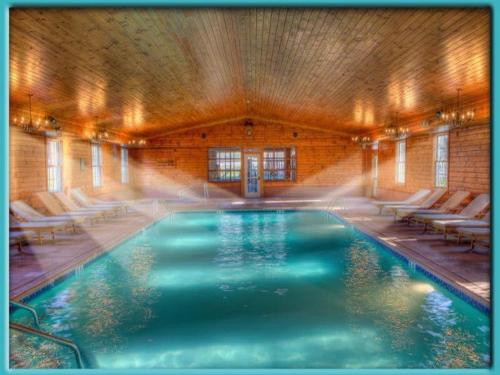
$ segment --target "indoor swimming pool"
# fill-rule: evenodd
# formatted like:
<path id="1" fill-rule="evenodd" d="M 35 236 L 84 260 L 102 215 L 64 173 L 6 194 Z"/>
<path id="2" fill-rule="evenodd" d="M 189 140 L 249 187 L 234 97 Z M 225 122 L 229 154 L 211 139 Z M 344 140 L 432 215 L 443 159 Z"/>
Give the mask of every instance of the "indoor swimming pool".
<path id="1" fill-rule="evenodd" d="M 323 211 L 305 210 L 277 211 L 243 211 L 183 212 L 166 217 L 56 284 L 26 301 L 38 311 L 42 330 L 73 340 L 81 349 L 86 367 L 105 368 L 395 368 L 488 367 L 490 359 L 490 320 L 488 315 L 429 278 L 406 261 L 334 216 Z M 10 330 L 10 367 L 76 367 L 73 353 L 65 348 Z M 23 310 L 11 312 L 11 321 L 32 325 L 32 317 Z"/>

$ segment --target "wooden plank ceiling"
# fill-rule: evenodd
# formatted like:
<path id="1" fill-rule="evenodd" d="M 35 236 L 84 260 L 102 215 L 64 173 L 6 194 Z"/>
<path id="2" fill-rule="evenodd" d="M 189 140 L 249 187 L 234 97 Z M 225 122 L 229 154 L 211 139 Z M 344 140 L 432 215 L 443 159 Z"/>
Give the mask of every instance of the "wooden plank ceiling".
<path id="1" fill-rule="evenodd" d="M 37 9 L 19 9 L 10 10 L 10 86 L 11 116 L 21 113 L 27 108 L 28 92 L 33 92 L 33 112 L 52 115 L 60 120 L 83 125 L 98 123 L 112 130 L 132 135 L 150 135 L 176 129 L 247 116 L 278 120 L 350 133 L 365 132 L 382 125 L 392 113 L 398 112 L 401 118 L 436 109 L 441 103 L 455 97 L 457 88 L 462 88 L 465 97 L 472 99 L 489 97 L 489 42 L 490 15 L 487 9 L 228 9 Z"/>

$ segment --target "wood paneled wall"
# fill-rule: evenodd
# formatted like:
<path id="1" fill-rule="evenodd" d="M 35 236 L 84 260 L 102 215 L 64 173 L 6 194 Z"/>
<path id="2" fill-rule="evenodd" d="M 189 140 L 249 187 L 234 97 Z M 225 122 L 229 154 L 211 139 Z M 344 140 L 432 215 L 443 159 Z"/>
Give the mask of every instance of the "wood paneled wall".
<path id="1" fill-rule="evenodd" d="M 40 207 L 33 198 L 37 192 L 47 191 L 47 162 L 46 137 L 41 135 L 30 135 L 20 130 L 20 128 L 10 126 L 9 177 L 10 200 L 23 199 Z M 127 187 L 121 185 L 120 176 L 120 155 L 117 149 L 116 158 L 112 157 L 112 146 L 108 144 L 102 144 L 103 167 L 103 187 L 98 189 L 93 189 L 92 184 L 91 149 L 89 141 L 79 138 L 71 133 L 64 133 L 61 138 L 63 147 L 63 189 L 67 192 L 70 188 L 79 187 L 92 194 L 103 194 Z M 81 159 L 83 163 L 83 168 L 81 168 Z"/>
<path id="2" fill-rule="evenodd" d="M 489 126 L 477 126 L 449 132 L 449 179 L 448 187 L 450 192 L 461 190 L 470 191 L 474 194 L 489 192 L 490 188 L 490 131 Z M 406 179 L 405 184 L 395 184 L 395 149 L 393 141 L 384 141 L 379 144 L 378 156 L 379 160 L 378 198 L 401 198 L 421 188 L 434 188 L 434 136 L 429 133 L 408 138 L 406 146 Z M 365 152 L 369 159 L 374 151 L 367 149 Z"/>
<path id="3" fill-rule="evenodd" d="M 301 195 L 321 190 L 321 194 L 336 187 L 347 186 L 346 191 L 352 194 L 360 194 L 362 190 L 362 149 L 351 142 L 349 138 L 313 130 L 270 123 L 263 121 L 255 121 L 252 136 L 246 135 L 243 123 L 239 122 L 187 131 L 151 140 L 145 148 L 130 150 L 133 182 L 145 191 L 152 190 L 156 193 L 162 191 L 167 194 L 175 184 L 190 184 L 197 181 L 204 182 L 208 177 L 208 147 L 239 147 L 243 149 L 254 148 L 295 146 L 297 155 L 297 178 L 295 182 L 287 181 L 264 181 L 263 192 L 265 196 L 278 195 Z M 241 183 L 213 183 L 211 191 L 223 195 L 224 191 L 240 196 Z M 175 167 L 168 164 L 175 163 Z"/>
<path id="4" fill-rule="evenodd" d="M 370 191 L 371 158 L 373 151 L 368 149 L 363 150 L 344 137 L 307 129 L 297 128 L 256 121 L 252 136 L 246 136 L 242 123 L 238 122 L 177 133 L 152 140 L 147 147 L 129 150 L 129 164 L 130 184 L 122 186 L 120 178 L 120 149 L 109 144 L 102 144 L 103 164 L 103 187 L 94 191 L 92 187 L 91 158 L 90 143 L 66 132 L 62 138 L 64 155 L 63 172 L 64 190 L 74 187 L 80 187 L 93 194 L 111 193 L 116 196 L 125 191 L 159 195 L 176 195 L 179 189 L 197 182 L 206 182 L 208 173 L 208 147 L 230 147 L 253 148 L 295 146 L 297 153 L 297 181 L 265 181 L 263 188 L 264 196 L 300 196 L 323 195 L 340 187 L 346 194 L 357 195 Z M 406 157 L 406 182 L 402 185 L 395 184 L 395 149 L 393 141 L 381 141 L 379 147 L 378 198 L 401 198 L 421 188 L 434 188 L 434 135 L 423 134 L 407 138 Z M 449 191 L 464 189 L 476 194 L 490 190 L 490 130 L 488 125 L 449 132 Z M 23 199 L 31 201 L 34 193 L 47 190 L 46 169 L 46 138 L 42 136 L 28 135 L 16 127 L 10 127 L 10 200 Z M 241 196 L 241 183 L 211 183 L 211 196 Z M 81 170 L 81 159 L 84 165 Z"/>

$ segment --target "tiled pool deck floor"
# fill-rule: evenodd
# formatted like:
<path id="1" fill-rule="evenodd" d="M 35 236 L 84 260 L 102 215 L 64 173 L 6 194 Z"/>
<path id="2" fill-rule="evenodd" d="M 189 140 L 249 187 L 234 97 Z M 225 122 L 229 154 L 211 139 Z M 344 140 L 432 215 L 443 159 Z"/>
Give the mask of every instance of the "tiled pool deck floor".
<path id="1" fill-rule="evenodd" d="M 335 213 L 365 232 L 377 238 L 417 263 L 453 284 L 483 304 L 489 305 L 490 297 L 490 258 L 488 249 L 479 247 L 480 254 L 463 252 L 469 248 L 468 244 L 458 245 L 453 240 L 445 241 L 442 235 L 434 234 L 422 234 L 422 228 L 394 222 L 391 216 L 377 216 L 377 210 L 365 198 L 355 198 L 345 201 L 344 209 L 335 210 Z M 25 245 L 20 254 L 14 246 L 10 246 L 10 298 L 21 298 L 51 280 L 55 279 L 89 259 L 111 248 L 139 230 L 152 223 L 159 217 L 167 214 L 167 206 L 161 204 L 158 213 L 153 216 L 153 208 L 146 205 L 137 212 L 101 223 L 92 227 L 85 227 L 80 233 L 57 233 L 55 243 L 48 242 L 42 245 L 35 244 Z M 207 204 L 169 204 L 168 209 L 179 210 L 188 210 L 204 208 L 217 209 L 304 208 L 321 209 L 326 203 L 316 200 L 283 199 L 279 200 L 263 199 L 233 202 L 226 200 L 212 200 Z"/>

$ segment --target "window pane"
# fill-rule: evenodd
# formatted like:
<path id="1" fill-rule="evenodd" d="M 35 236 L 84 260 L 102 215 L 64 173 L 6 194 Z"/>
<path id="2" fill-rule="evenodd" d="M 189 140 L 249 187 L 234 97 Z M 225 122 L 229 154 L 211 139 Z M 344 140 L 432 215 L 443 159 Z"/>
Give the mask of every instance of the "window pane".
<path id="1" fill-rule="evenodd" d="M 208 153 L 208 175 L 209 181 L 217 182 L 240 181 L 241 157 L 241 153 L 239 148 L 209 148 Z"/>
<path id="2" fill-rule="evenodd" d="M 448 134 L 440 134 L 436 136 L 435 162 L 435 187 L 447 187 L 448 177 Z"/>
<path id="3" fill-rule="evenodd" d="M 124 184 L 128 183 L 128 151 L 126 147 L 122 146 L 121 149 L 121 182 Z"/>
<path id="4" fill-rule="evenodd" d="M 102 164 L 100 144 L 93 143 L 91 146 L 92 156 L 92 165 L 93 187 L 95 188 L 100 187 L 102 186 L 101 169 L 101 164 Z"/>
<path id="5" fill-rule="evenodd" d="M 264 160 L 263 161 L 263 168 L 264 172 L 263 174 L 264 180 L 295 180 L 295 148 L 265 149 L 263 153 Z"/>
<path id="6" fill-rule="evenodd" d="M 406 150 L 406 141 L 402 140 L 404 141 L 398 141 L 396 144 L 396 170 L 395 177 L 396 183 L 402 184 L 405 183 L 405 162 L 406 154 L 405 156 Z"/>
<path id="7" fill-rule="evenodd" d="M 49 192 L 56 192 L 62 190 L 62 160 L 62 142 L 59 140 L 49 139 L 47 142 L 47 188 Z"/>

